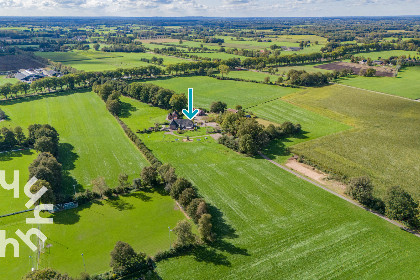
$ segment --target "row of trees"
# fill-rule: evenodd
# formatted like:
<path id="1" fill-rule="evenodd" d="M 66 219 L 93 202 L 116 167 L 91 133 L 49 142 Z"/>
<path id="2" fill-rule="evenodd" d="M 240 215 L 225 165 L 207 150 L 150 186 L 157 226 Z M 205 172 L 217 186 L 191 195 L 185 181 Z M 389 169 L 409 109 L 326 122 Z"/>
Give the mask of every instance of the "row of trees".
<path id="1" fill-rule="evenodd" d="M 399 186 L 393 186 L 388 189 L 384 201 L 378 198 L 373 195 L 374 191 L 374 187 L 369 177 L 364 176 L 350 179 L 346 188 L 346 194 L 348 195 L 362 204 L 392 219 L 400 221 L 413 228 L 420 228 L 420 206 L 409 193 Z"/>
<path id="2" fill-rule="evenodd" d="M 222 127 L 224 134 L 219 140 L 219 143 L 224 145 L 236 151 L 250 155 L 254 155 L 271 141 L 277 139 L 279 139 L 287 135 L 297 134 L 301 133 L 301 127 L 299 123 L 295 125 L 289 122 L 286 122 L 277 127 L 271 124 L 266 127 L 258 123 L 255 119 L 245 117 L 244 110 L 240 110 L 236 113 L 226 112 L 219 115 L 217 121 Z"/>
<path id="3" fill-rule="evenodd" d="M 145 103 L 151 104 L 154 106 L 159 107 L 165 109 L 171 109 L 180 112 L 187 107 L 188 101 L 186 95 L 183 93 L 178 94 L 171 90 L 163 88 L 153 84 L 136 82 L 130 84 L 128 88 L 127 95 L 130 97 Z"/>

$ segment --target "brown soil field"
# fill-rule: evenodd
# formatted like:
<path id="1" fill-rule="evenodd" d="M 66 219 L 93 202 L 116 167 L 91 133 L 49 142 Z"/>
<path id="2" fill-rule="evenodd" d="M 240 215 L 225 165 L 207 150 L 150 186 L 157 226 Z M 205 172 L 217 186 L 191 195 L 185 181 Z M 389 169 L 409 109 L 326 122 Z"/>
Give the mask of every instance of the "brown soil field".
<path id="1" fill-rule="evenodd" d="M 370 66 L 347 62 L 332 62 L 334 63 L 325 64 L 314 66 L 314 68 L 318 68 L 328 70 L 339 70 L 337 71 L 344 69 L 352 69 L 355 74 L 359 75 L 360 71 L 363 69 L 373 68 L 376 69 L 376 76 L 393 77 L 395 72 L 396 71 L 392 68 L 385 66 Z"/>
<path id="2" fill-rule="evenodd" d="M 18 54 L 14 55 L 10 55 L 0 56 L 0 71 L 10 71 L 22 69 L 35 68 L 45 67 L 46 64 L 41 61 L 41 60 L 34 57 L 30 55 L 24 54 Z"/>

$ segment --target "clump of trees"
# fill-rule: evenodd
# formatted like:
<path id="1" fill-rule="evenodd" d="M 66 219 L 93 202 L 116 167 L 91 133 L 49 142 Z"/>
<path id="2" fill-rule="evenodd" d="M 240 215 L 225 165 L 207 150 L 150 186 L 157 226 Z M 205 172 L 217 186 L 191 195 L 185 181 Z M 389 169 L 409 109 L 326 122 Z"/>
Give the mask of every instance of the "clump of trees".
<path id="1" fill-rule="evenodd" d="M 222 127 L 224 134 L 219 140 L 219 143 L 239 152 L 250 155 L 254 155 L 262 148 L 267 145 L 270 141 L 281 138 L 288 135 L 293 135 L 301 133 L 301 128 L 300 124 L 293 124 L 290 122 L 286 122 L 277 127 L 271 124 L 269 126 L 265 127 L 252 118 L 247 118 L 242 110 L 239 110 L 238 113 L 233 113 L 227 112 L 223 114 L 219 115 L 218 122 Z"/>
<path id="2" fill-rule="evenodd" d="M 176 94 L 174 91 L 160 87 L 156 85 L 148 83 L 140 83 L 136 82 L 131 84 L 128 88 L 127 95 L 133 98 L 142 102 L 151 104 L 151 105 L 165 109 L 171 109 L 179 112 L 184 108 L 186 108 L 188 100 L 184 94 Z"/>
<path id="3" fill-rule="evenodd" d="M 133 248 L 127 243 L 120 241 L 118 241 L 113 249 L 110 254 L 111 258 L 110 265 L 114 273 L 119 276 L 123 276 L 131 274 L 135 272 L 141 274 L 145 274 L 149 268 L 147 263 L 146 254 L 141 252 L 135 252 Z"/>
<path id="4" fill-rule="evenodd" d="M 360 76 L 369 77 L 374 77 L 376 74 L 376 69 L 372 68 L 367 68 L 369 69 L 362 69 L 359 74 Z"/>
<path id="5" fill-rule="evenodd" d="M 139 45 L 132 43 L 124 45 L 122 44 L 115 44 L 107 46 L 102 47 L 102 49 L 101 50 L 105 52 L 130 52 L 139 53 L 144 52 L 147 50 L 141 45 Z"/>
<path id="6" fill-rule="evenodd" d="M 293 85 L 304 86 L 323 86 L 328 84 L 329 82 L 329 75 L 321 73 L 322 72 L 313 73 L 309 73 L 303 70 L 297 70 L 291 69 L 287 74 L 287 82 Z"/>
<path id="7" fill-rule="evenodd" d="M 385 197 L 384 201 L 374 196 L 374 187 L 369 177 L 366 176 L 351 178 L 347 185 L 345 193 L 365 206 L 387 216 L 392 219 L 400 221 L 413 228 L 420 228 L 419 203 L 415 201 L 413 197 L 401 187 L 395 186 L 389 188 Z"/>
<path id="8" fill-rule="evenodd" d="M 210 106 L 210 112 L 217 113 L 223 113 L 227 108 L 227 104 L 221 101 L 214 101 Z"/>

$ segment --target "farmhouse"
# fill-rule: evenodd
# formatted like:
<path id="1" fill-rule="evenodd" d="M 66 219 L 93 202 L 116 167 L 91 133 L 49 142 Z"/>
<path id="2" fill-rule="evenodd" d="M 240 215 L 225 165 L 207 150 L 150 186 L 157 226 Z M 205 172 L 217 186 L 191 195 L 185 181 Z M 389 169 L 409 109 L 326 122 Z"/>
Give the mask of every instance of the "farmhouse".
<path id="1" fill-rule="evenodd" d="M 173 119 L 171 123 L 169 124 L 169 128 L 172 130 L 177 130 L 178 128 L 182 130 L 187 129 L 192 129 L 194 128 L 194 124 L 191 120 L 185 119 Z"/>
<path id="2" fill-rule="evenodd" d="M 14 77 L 22 82 L 32 83 L 31 82 L 44 77 L 46 76 L 41 72 L 30 70 L 20 70 L 20 72 L 15 75 L 16 76 Z"/>

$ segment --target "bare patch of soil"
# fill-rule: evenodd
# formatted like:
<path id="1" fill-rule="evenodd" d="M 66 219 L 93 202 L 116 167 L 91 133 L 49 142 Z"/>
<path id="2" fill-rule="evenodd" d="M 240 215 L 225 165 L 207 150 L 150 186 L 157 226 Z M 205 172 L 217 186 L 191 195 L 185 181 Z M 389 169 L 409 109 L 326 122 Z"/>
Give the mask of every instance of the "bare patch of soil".
<path id="1" fill-rule="evenodd" d="M 328 175 L 318 170 L 313 167 L 303 163 L 298 162 L 295 158 L 290 158 L 285 165 L 286 166 L 291 169 L 325 186 L 339 194 L 344 195 L 345 190 L 346 186 L 342 183 L 337 181 L 328 179 Z"/>
<path id="2" fill-rule="evenodd" d="M 370 66 L 362 64 L 353 63 L 347 62 L 332 62 L 334 63 L 325 64 L 314 66 L 314 68 L 318 68 L 328 70 L 335 70 L 339 71 L 345 69 L 352 69 L 355 74 L 359 75 L 360 71 L 364 69 L 366 70 L 367 69 L 372 68 L 376 69 L 376 76 L 390 77 L 394 77 L 395 69 L 385 66 Z"/>

